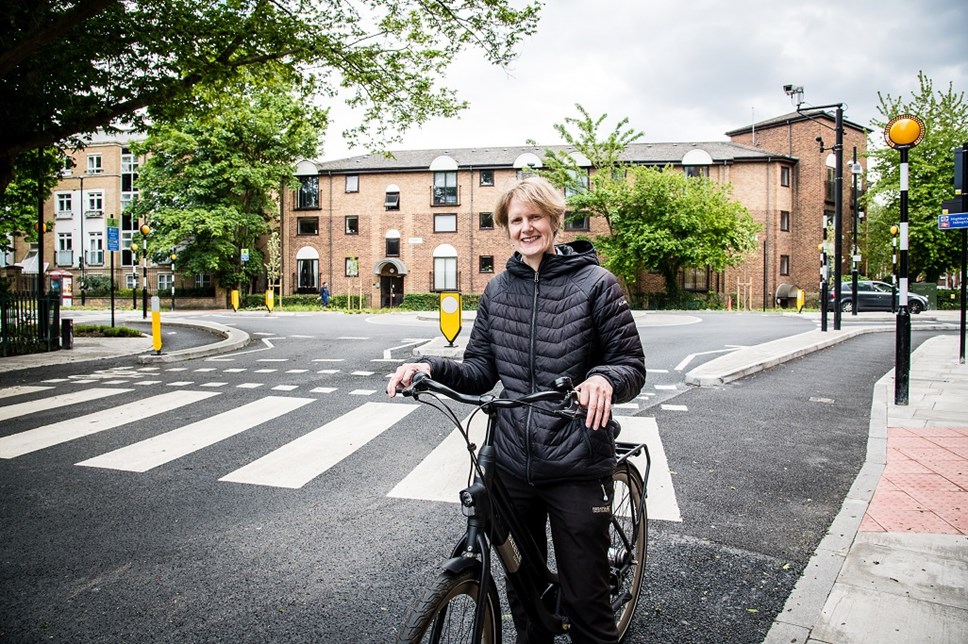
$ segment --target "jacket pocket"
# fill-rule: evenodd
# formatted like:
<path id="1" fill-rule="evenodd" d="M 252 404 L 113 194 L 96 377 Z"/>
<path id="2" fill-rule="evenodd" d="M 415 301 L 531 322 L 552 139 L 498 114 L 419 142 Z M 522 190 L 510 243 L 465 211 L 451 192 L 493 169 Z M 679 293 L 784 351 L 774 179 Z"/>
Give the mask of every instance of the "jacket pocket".
<path id="1" fill-rule="evenodd" d="M 596 463 L 604 459 L 610 459 L 614 457 L 615 453 L 614 422 L 610 419 L 606 426 L 597 430 L 593 430 L 586 426 L 583 421 L 573 421 L 578 425 L 586 447 L 590 461 Z"/>

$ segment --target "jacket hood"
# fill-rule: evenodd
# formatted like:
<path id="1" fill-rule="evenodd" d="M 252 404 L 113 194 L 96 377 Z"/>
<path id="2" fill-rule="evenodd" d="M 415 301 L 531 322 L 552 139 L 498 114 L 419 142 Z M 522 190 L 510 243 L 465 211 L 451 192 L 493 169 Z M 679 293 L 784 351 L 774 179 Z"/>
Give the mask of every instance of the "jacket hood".
<path id="1" fill-rule="evenodd" d="M 587 265 L 599 265 L 598 256 L 592 244 L 585 240 L 577 240 L 572 242 L 555 245 L 557 253 L 553 255 L 549 253 L 543 256 L 539 269 L 540 275 L 549 277 L 571 272 Z M 510 271 L 515 275 L 529 278 L 534 275 L 534 270 L 524 262 L 519 252 L 515 252 L 507 262 L 506 269 Z"/>

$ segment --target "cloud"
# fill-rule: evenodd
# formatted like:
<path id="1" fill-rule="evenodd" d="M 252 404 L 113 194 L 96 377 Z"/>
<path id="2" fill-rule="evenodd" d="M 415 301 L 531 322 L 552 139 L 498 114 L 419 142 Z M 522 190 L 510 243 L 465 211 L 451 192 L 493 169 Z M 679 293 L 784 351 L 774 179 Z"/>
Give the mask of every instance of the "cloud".
<path id="1" fill-rule="evenodd" d="M 650 141 L 726 140 L 723 132 L 795 109 L 781 88 L 785 83 L 803 85 L 805 102 L 816 105 L 845 102 L 847 119 L 866 126 L 877 116 L 878 92 L 907 98 L 918 88 L 917 72 L 924 71 L 940 91 L 953 82 L 956 91 L 968 91 L 968 42 L 961 33 L 968 22 L 968 4 L 963 0 L 853 0 L 816 0 L 806 3 L 778 3 L 773 0 L 700 1 L 630 0 L 554 0 L 545 4 L 537 33 L 519 47 L 520 55 L 508 70 L 491 67 L 472 51 L 458 58 L 446 74 L 445 84 L 456 89 L 471 105 L 458 119 L 436 120 L 407 134 L 400 149 L 519 145 L 532 138 L 540 144 L 560 143 L 552 125 L 577 114 L 573 104 L 580 103 L 594 116 L 607 113 L 606 130 L 624 117 Z M 364 152 L 345 148 L 337 133 L 352 123 L 352 114 L 336 106 L 332 112 L 335 123 L 326 142 L 326 159 Z"/>

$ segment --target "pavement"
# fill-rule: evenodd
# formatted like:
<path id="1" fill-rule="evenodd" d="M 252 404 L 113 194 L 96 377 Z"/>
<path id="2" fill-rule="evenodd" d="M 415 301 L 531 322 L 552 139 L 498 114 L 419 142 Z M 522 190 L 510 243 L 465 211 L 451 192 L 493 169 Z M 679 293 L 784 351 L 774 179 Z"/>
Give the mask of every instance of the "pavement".
<path id="1" fill-rule="evenodd" d="M 918 330 L 949 331 L 927 339 L 911 355 L 907 405 L 896 405 L 893 371 L 876 383 L 872 399 L 866 460 L 841 508 L 765 638 L 764 644 L 908 644 L 915 642 L 962 644 L 968 641 L 968 366 L 959 360 L 959 312 L 932 311 L 919 315 Z M 812 331 L 737 350 L 702 364 L 685 375 L 686 383 L 701 387 L 720 387 L 729 382 L 864 333 L 893 331 L 891 315 L 865 314 L 862 326 L 847 325 L 839 331 Z M 73 350 L 0 359 L 2 371 L 60 363 L 135 355 L 143 362 L 167 362 L 231 351 L 245 345 L 250 338 L 242 331 L 206 321 L 165 317 L 162 324 L 198 327 L 222 337 L 211 344 L 155 355 L 150 337 L 127 339 L 75 338 Z M 440 337 L 415 350 L 415 354 L 460 357 L 470 330 L 452 344 Z M 638 327 L 699 321 L 687 313 L 635 312 Z M 436 313 L 412 314 L 423 320 L 436 320 Z M 473 312 L 466 312 L 464 324 L 473 322 Z"/>

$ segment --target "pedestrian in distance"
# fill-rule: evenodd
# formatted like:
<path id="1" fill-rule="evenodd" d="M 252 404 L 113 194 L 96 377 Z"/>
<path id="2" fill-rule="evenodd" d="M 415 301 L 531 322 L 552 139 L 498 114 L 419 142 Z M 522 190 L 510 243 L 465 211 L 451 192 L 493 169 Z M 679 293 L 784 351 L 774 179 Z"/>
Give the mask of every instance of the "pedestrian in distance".
<path id="1" fill-rule="evenodd" d="M 329 306 L 330 293 L 327 282 L 322 282 L 319 293 L 321 304 L 324 308 Z"/>
<path id="2" fill-rule="evenodd" d="M 501 382 L 504 396 L 516 397 L 553 388 L 555 379 L 566 375 L 577 383 L 578 401 L 588 412 L 583 420 L 570 421 L 524 408 L 501 410 L 495 435 L 496 461 L 518 515 L 524 518 L 536 543 L 547 551 L 546 523 L 550 521 L 564 608 L 571 621 L 570 635 L 573 643 L 617 643 L 617 633 L 609 597 L 608 527 L 611 518 L 612 474 L 616 462 L 614 432 L 610 422 L 612 405 L 627 402 L 639 394 L 646 377 L 643 348 L 629 307 L 615 276 L 600 266 L 593 246 L 587 240 L 555 245 L 555 238 L 564 223 L 565 203 L 561 192 L 543 178 L 531 177 L 513 183 L 497 200 L 493 221 L 506 230 L 515 251 L 503 271 L 486 285 L 462 361 L 431 357 L 399 366 L 388 382 L 387 393 L 393 398 L 398 387 L 409 386 L 416 371 L 423 371 L 439 382 L 467 394 L 482 395 Z M 529 620 L 513 590 L 507 593 L 519 643 L 550 644 L 554 637 Z"/>

